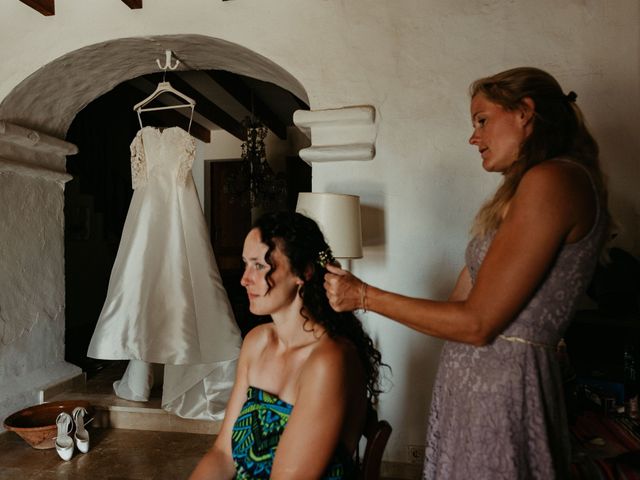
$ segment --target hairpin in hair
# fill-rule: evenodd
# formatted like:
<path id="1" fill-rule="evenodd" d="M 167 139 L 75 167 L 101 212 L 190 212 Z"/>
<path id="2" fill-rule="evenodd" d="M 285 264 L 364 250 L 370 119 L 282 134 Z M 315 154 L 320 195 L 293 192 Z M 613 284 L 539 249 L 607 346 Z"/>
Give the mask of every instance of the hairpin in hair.
<path id="1" fill-rule="evenodd" d="M 577 98 L 577 94 L 573 91 L 570 91 L 569 93 L 565 95 L 566 100 L 571 103 L 573 103 L 575 102 Z"/>
<path id="2" fill-rule="evenodd" d="M 322 268 L 326 268 L 326 264 L 330 264 L 335 262 L 335 259 L 330 248 L 328 246 L 325 250 L 321 251 L 318 253 L 318 257 L 316 261 Z"/>

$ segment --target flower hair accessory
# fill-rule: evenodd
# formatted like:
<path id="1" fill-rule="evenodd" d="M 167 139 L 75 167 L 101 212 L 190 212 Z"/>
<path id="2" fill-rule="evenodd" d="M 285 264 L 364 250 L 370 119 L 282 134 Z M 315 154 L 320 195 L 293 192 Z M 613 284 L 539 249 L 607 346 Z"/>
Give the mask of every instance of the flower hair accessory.
<path id="1" fill-rule="evenodd" d="M 316 261 L 322 268 L 326 268 L 326 264 L 330 264 L 335 262 L 335 259 L 331 250 L 328 246 L 325 250 L 321 251 L 318 253 L 318 257 Z"/>

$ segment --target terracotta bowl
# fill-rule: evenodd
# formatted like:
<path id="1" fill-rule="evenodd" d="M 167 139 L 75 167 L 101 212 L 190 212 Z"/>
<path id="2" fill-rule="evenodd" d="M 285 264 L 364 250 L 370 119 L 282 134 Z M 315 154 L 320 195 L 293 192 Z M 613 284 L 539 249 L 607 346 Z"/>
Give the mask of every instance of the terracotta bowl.
<path id="1" fill-rule="evenodd" d="M 14 413 L 5 419 L 4 426 L 6 430 L 15 432 L 31 446 L 36 449 L 47 449 L 54 448 L 55 444 L 55 438 L 57 434 L 56 419 L 61 412 L 66 412 L 71 415 L 74 408 L 80 406 L 84 407 L 88 412 L 84 419 L 86 424 L 93 417 L 94 413 L 94 409 L 89 402 L 80 400 L 51 402 L 29 407 Z"/>

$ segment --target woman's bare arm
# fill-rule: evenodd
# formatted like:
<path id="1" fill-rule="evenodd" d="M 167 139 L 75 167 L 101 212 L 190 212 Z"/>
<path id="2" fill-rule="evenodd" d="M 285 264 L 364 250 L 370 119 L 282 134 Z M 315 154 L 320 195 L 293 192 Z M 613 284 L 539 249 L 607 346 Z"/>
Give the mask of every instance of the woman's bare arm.
<path id="1" fill-rule="evenodd" d="M 481 266 L 475 283 L 466 297 L 455 290 L 451 301 L 442 302 L 408 297 L 388 292 L 371 286 L 367 287 L 367 308 L 426 334 L 446 339 L 480 345 L 488 343 L 508 325 L 530 298 L 548 271 L 565 241 L 570 241 L 579 233 L 586 234 L 593 222 L 593 191 L 586 176 L 577 181 L 574 169 L 579 167 L 562 165 L 563 162 L 546 162 L 528 171 L 511 202 L 509 210 L 498 231 Z M 325 285 L 330 302 L 334 309 L 341 311 L 360 308 L 360 280 L 344 271 L 329 265 Z"/>
<path id="2" fill-rule="evenodd" d="M 312 354 L 302 372 L 296 402 L 284 432 L 279 442 L 273 465 L 271 478 L 277 480 L 308 480 L 320 478 L 329 464 L 339 442 L 345 421 L 350 388 L 356 387 L 353 380 L 349 381 L 349 370 L 353 368 L 347 359 L 342 347 L 332 342 L 328 349 L 323 347 Z M 350 360 L 357 362 L 358 358 Z"/>

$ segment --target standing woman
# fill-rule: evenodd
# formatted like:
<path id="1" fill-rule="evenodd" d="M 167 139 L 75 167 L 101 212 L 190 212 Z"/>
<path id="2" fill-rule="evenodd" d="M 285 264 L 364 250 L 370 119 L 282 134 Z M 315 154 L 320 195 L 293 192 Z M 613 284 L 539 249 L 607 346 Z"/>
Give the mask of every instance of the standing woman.
<path id="1" fill-rule="evenodd" d="M 211 450 L 205 455 L 191 476 L 191 480 L 214 479 L 354 479 L 353 454 L 362 433 L 368 406 L 379 395 L 378 376 L 381 358 L 359 320 L 351 313 L 336 313 L 329 304 L 323 286 L 326 262 L 334 260 L 316 222 L 300 214 L 286 212 L 262 216 L 245 239 L 243 254 L 245 270 L 241 283 L 247 290 L 250 311 L 257 315 L 270 315 L 274 322 L 254 327 L 246 337 L 241 350 L 236 379 L 223 424 Z"/>
<path id="2" fill-rule="evenodd" d="M 570 449 L 560 372 L 555 356 L 556 345 L 570 322 L 578 299 L 589 283 L 610 225 L 603 177 L 599 165 L 597 143 L 587 129 L 573 91 L 565 95 L 554 77 L 536 68 L 515 68 L 474 82 L 471 87 L 471 113 L 473 132 L 469 142 L 479 149 L 484 170 L 503 174 L 503 181 L 493 197 L 478 211 L 472 231 L 473 237 L 466 250 L 466 263 L 447 302 L 406 297 L 369 286 L 346 271 L 330 266 L 324 282 L 331 305 L 339 312 L 364 307 L 426 334 L 448 340 L 443 347 L 432 399 L 425 456 L 424 479 L 548 479 L 569 477 Z"/>

